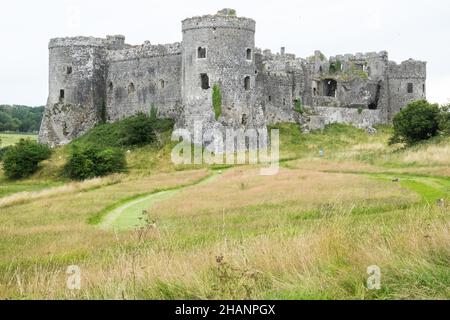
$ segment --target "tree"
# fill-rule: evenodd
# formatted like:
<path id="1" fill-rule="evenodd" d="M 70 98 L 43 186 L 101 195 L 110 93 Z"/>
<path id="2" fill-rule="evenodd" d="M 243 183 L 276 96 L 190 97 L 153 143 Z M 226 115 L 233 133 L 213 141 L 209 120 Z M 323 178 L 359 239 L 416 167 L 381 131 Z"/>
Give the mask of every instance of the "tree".
<path id="1" fill-rule="evenodd" d="M 441 107 L 441 111 L 439 117 L 439 129 L 442 134 L 446 135 L 450 135 L 450 104 L 446 104 L 448 105 L 444 105 Z"/>
<path id="2" fill-rule="evenodd" d="M 39 163 L 49 158 L 50 158 L 52 151 L 48 146 L 40 144 L 34 141 L 21 139 L 16 145 L 8 148 L 3 156 L 3 168 L 6 176 L 10 179 L 21 179 L 29 176 L 37 171 Z"/>
<path id="3" fill-rule="evenodd" d="M 409 104 L 395 116 L 393 120 L 394 130 L 394 134 L 391 139 L 391 143 L 402 142 L 409 144 L 413 144 L 430 138 L 438 134 L 440 110 L 438 104 L 431 104 L 424 100 L 419 100 Z"/>

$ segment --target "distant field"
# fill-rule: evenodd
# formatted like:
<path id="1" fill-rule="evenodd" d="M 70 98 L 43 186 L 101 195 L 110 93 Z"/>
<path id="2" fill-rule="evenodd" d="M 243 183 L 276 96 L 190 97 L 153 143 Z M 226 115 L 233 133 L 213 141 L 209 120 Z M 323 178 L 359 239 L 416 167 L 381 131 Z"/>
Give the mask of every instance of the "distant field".
<path id="1" fill-rule="evenodd" d="M 37 140 L 37 135 L 33 134 L 16 134 L 4 133 L 0 133 L 0 147 L 4 147 L 15 144 L 16 143 L 22 139 L 28 139 Z"/>

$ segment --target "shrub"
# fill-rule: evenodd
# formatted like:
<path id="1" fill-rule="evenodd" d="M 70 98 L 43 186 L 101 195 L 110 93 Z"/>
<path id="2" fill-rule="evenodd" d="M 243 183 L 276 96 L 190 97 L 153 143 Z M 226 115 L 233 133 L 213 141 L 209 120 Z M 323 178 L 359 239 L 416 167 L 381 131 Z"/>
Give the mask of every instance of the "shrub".
<path id="1" fill-rule="evenodd" d="M 150 108 L 150 112 L 149 116 L 151 120 L 156 120 L 157 118 L 158 109 L 156 108 L 155 104 L 152 103 Z"/>
<path id="2" fill-rule="evenodd" d="M 7 148 L 7 149 L 3 156 L 3 168 L 6 176 L 10 179 L 19 179 L 27 177 L 31 175 L 37 171 L 39 163 L 49 158 L 50 158 L 52 151 L 48 146 L 40 144 L 34 141 L 21 139 L 16 145 Z"/>
<path id="3" fill-rule="evenodd" d="M 154 128 L 154 121 L 149 117 L 143 114 L 139 114 L 124 120 L 123 125 L 122 136 L 119 141 L 119 145 L 126 146 L 144 145 L 153 143 L 156 139 L 156 134 Z"/>
<path id="4" fill-rule="evenodd" d="M 438 134 L 438 124 L 440 111 L 438 105 L 429 103 L 425 100 L 420 100 L 408 104 L 406 108 L 399 112 L 393 119 L 394 130 L 394 134 L 390 141 L 391 143 L 404 142 L 408 144 L 413 144 L 422 140 L 426 140 Z"/>
<path id="5" fill-rule="evenodd" d="M 216 121 L 218 120 L 222 113 L 222 98 L 221 89 L 219 85 L 218 84 L 214 84 L 212 94 L 213 107 Z"/>
<path id="6" fill-rule="evenodd" d="M 157 139 L 156 134 L 173 128 L 174 122 L 170 119 L 154 119 L 144 114 L 139 114 L 117 122 L 101 124 L 92 129 L 84 135 L 73 142 L 75 144 L 79 143 L 84 144 L 92 144 L 104 147 L 129 147 L 138 145 L 140 146 L 153 143 Z"/>
<path id="7" fill-rule="evenodd" d="M 126 167 L 125 153 L 121 150 L 116 148 L 103 148 L 93 145 L 73 145 L 71 152 L 70 157 L 64 168 L 65 173 L 72 179 L 79 180 L 87 179 L 124 171 Z"/>
<path id="8" fill-rule="evenodd" d="M 450 135 L 450 104 L 449 104 L 447 105 L 442 106 L 441 111 L 439 115 L 438 123 L 439 129 L 443 135 Z"/>
<path id="9" fill-rule="evenodd" d="M 5 146 L 7 147 L 0 148 L 0 160 L 1 162 L 3 158 L 6 153 L 11 147 L 12 146 Z"/>
<path id="10" fill-rule="evenodd" d="M 298 114 L 303 114 L 304 112 L 302 103 L 300 99 L 296 99 L 295 102 L 294 108 L 296 112 L 300 113 Z"/>

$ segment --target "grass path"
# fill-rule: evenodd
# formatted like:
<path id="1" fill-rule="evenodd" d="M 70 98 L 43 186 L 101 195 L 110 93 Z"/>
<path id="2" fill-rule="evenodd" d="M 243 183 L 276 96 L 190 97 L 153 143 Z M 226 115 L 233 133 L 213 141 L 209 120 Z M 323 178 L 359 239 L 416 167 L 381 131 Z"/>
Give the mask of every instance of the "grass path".
<path id="1" fill-rule="evenodd" d="M 142 196 L 127 202 L 114 209 L 105 215 L 100 224 L 100 228 L 104 229 L 125 230 L 145 226 L 148 222 L 149 216 L 145 213 L 157 203 L 161 201 L 168 200 L 179 192 L 188 188 L 199 185 L 206 184 L 216 179 L 223 171 L 215 171 L 210 176 L 196 183 L 187 186 L 177 187 L 170 190 L 166 190 Z"/>
<path id="2" fill-rule="evenodd" d="M 401 186 L 414 192 L 420 195 L 422 199 L 422 203 L 433 204 L 439 199 L 446 199 L 450 198 L 450 178 L 422 175 L 407 173 L 377 173 L 369 172 L 347 171 L 339 171 L 340 173 L 368 175 L 368 176 L 388 182 L 394 182 L 400 183 Z M 323 172 L 335 173 L 337 171 L 327 170 Z"/>

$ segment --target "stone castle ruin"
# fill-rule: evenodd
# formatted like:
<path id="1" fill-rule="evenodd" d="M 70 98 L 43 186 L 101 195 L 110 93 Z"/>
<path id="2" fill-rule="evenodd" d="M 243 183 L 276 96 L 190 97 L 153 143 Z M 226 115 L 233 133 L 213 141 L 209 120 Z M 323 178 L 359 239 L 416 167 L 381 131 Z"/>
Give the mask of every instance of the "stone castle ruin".
<path id="1" fill-rule="evenodd" d="M 151 108 L 157 108 L 158 117 L 174 118 L 177 128 L 192 129 L 194 122 L 202 121 L 204 128 L 264 129 L 268 125 L 283 122 L 299 122 L 305 131 L 324 127 L 328 123 L 338 122 L 351 124 L 364 128 L 383 123 L 389 123 L 397 112 L 410 101 L 426 98 L 426 62 L 411 60 L 399 64 L 389 61 L 387 52 L 338 55 L 328 59 L 319 51 L 305 60 L 285 52 L 284 47 L 276 55 L 269 50 L 263 51 L 255 47 L 255 20 L 237 16 L 233 9 L 224 9 L 213 15 L 189 18 L 182 22 L 182 42 L 163 45 L 153 45 L 149 42 L 136 46 L 127 45 L 123 36 L 61 38 L 52 39 L 49 44 L 49 96 L 39 136 L 40 141 L 54 146 L 66 144 L 101 122 L 113 122 L 141 112 L 148 114 Z M 212 99 L 213 85 L 220 89 L 222 100 L 220 116 L 216 119 Z"/>

